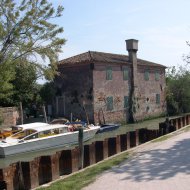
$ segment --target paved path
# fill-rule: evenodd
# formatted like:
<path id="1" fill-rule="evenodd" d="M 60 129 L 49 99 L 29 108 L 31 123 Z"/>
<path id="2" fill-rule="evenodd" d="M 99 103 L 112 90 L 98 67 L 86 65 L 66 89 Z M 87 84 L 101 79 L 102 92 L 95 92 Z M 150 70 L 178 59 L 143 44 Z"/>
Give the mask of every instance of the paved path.
<path id="1" fill-rule="evenodd" d="M 155 143 L 150 143 L 135 150 L 137 154 L 129 160 L 124 162 L 118 166 L 111 169 L 105 172 L 100 176 L 98 177 L 96 181 L 83 189 L 84 190 L 190 190 L 190 131 L 188 132 L 184 132 L 167 140 L 161 142 Z"/>

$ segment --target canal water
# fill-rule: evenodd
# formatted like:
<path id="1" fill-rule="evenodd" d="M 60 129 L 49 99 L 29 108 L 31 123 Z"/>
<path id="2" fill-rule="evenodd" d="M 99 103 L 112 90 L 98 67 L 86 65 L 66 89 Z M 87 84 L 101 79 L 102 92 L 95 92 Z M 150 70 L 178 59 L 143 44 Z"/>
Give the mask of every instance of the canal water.
<path id="1" fill-rule="evenodd" d="M 93 142 L 98 141 L 102 141 L 107 138 L 110 138 L 118 136 L 116 135 L 126 134 L 127 132 L 134 131 L 137 129 L 146 128 L 150 130 L 160 129 L 159 128 L 159 123 L 163 122 L 165 121 L 165 117 L 160 118 L 137 123 L 133 124 L 122 125 L 122 126 L 115 130 L 101 133 L 96 134 L 93 138 L 83 144 L 90 144 Z M 20 154 L 12 156 L 9 156 L 5 158 L 0 158 L 0 169 L 4 168 L 8 166 L 13 163 L 15 163 L 19 161 L 26 162 L 31 161 L 35 158 L 37 157 L 44 156 L 52 155 L 59 151 L 71 149 L 77 145 L 75 145 L 73 146 L 65 147 L 61 147 L 47 150 Z"/>

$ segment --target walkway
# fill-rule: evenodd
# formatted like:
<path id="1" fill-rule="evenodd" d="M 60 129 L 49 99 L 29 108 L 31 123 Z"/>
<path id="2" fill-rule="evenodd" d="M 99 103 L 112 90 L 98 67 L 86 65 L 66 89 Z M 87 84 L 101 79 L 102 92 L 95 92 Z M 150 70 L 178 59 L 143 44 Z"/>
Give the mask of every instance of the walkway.
<path id="1" fill-rule="evenodd" d="M 99 176 L 96 181 L 83 189 L 84 190 L 143 190 L 189 190 L 190 188 L 190 131 L 180 134 L 164 141 L 155 143 L 150 143 L 146 145 L 141 146 L 135 150 L 136 154 L 129 160 L 124 162 L 118 166 L 113 168 Z"/>

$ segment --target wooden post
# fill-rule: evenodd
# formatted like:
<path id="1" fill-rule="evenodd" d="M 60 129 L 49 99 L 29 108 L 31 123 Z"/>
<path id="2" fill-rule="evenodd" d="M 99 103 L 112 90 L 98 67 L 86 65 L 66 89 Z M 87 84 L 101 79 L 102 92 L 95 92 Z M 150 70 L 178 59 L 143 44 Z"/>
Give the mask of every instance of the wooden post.
<path id="1" fill-rule="evenodd" d="M 10 166 L 9 167 L 3 168 L 3 179 L 6 183 L 6 190 L 14 190 L 13 174 L 12 170 L 14 169 Z"/>
<path id="2" fill-rule="evenodd" d="M 88 126 L 89 125 L 89 123 L 90 125 L 88 116 L 85 106 L 83 102 L 83 109 L 84 109 L 87 121 Z"/>
<path id="3" fill-rule="evenodd" d="M 136 129 L 135 132 L 136 145 L 137 147 L 139 144 L 139 129 Z"/>
<path id="4" fill-rule="evenodd" d="M 180 128 L 184 127 L 183 126 L 183 117 L 181 117 L 180 120 Z"/>
<path id="5" fill-rule="evenodd" d="M 90 165 L 97 163 L 96 162 L 96 158 L 95 154 L 96 156 L 95 151 L 95 142 L 94 142 L 90 145 L 89 146 L 89 153 Z"/>
<path id="6" fill-rule="evenodd" d="M 130 149 L 130 145 L 131 147 L 130 142 L 130 132 L 127 132 L 127 149 Z"/>
<path id="7" fill-rule="evenodd" d="M 190 116 L 188 114 L 187 116 L 187 124 L 188 126 L 190 122 L 189 118 L 190 120 Z"/>
<path id="8" fill-rule="evenodd" d="M 119 134 L 116 138 L 116 154 L 120 152 L 121 152 L 121 138 Z"/>
<path id="9" fill-rule="evenodd" d="M 43 111 L 45 122 L 48 123 L 46 113 L 45 106 L 43 104 Z"/>
<path id="10" fill-rule="evenodd" d="M 175 119 L 175 123 L 176 125 L 175 126 L 177 131 L 179 128 L 179 124 L 178 119 L 179 118 Z"/>
<path id="11" fill-rule="evenodd" d="M 23 173 L 21 160 L 20 162 L 19 160 L 18 165 L 19 179 L 19 187 L 22 189 L 24 189 L 24 178 Z"/>
<path id="12" fill-rule="evenodd" d="M 166 130 L 166 134 L 170 133 L 169 132 L 169 124 L 170 126 L 169 121 L 169 117 L 167 117 L 165 123 Z"/>
<path id="13" fill-rule="evenodd" d="M 35 160 L 29 161 L 30 176 L 31 188 L 32 189 L 33 189 L 39 186 L 39 172 L 38 174 L 39 168 L 39 159 L 40 161 L 39 157 L 37 158 L 33 159 Z"/>
<path id="14" fill-rule="evenodd" d="M 55 180 L 59 178 L 59 153 L 58 153 L 51 155 L 51 162 L 52 176 L 52 180 Z"/>
<path id="15" fill-rule="evenodd" d="M 81 127 L 80 126 L 78 135 L 78 139 L 79 143 L 78 141 L 79 145 L 79 169 L 82 169 L 83 167 L 84 157 L 84 153 L 83 138 L 83 128 Z"/>
<path id="16" fill-rule="evenodd" d="M 183 121 L 184 119 L 184 126 L 183 127 L 187 125 L 186 118 L 188 116 L 184 116 Z"/>
<path id="17" fill-rule="evenodd" d="M 108 139 L 104 139 L 103 144 L 103 159 L 108 158 Z"/>
<path id="18" fill-rule="evenodd" d="M 22 102 L 20 102 L 20 112 L 21 124 L 23 124 L 23 113 Z"/>

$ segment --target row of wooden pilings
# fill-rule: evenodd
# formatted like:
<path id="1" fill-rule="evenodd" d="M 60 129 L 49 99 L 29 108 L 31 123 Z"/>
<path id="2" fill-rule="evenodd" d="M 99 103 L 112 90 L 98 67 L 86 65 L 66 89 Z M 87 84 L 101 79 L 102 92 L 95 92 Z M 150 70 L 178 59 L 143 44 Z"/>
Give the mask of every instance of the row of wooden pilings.
<path id="1" fill-rule="evenodd" d="M 60 176 L 70 174 L 79 170 L 79 149 L 80 148 L 76 147 L 70 150 L 63 150 L 55 153 L 55 154 L 47 156 L 43 156 L 35 158 L 32 161 L 12 163 L 7 167 L 0 169 L 0 189 L 15 190 L 19 190 L 24 189 L 26 190 L 35 188 L 41 185 L 60 178 Z M 169 123 L 160 123 L 160 128 L 156 130 L 149 130 L 145 128 L 132 131 L 117 136 L 94 142 L 88 145 L 84 145 L 84 167 L 86 167 L 96 163 L 118 153 L 139 145 L 149 141 L 185 126 L 190 124 L 190 115 L 187 115 L 169 120 Z"/>

